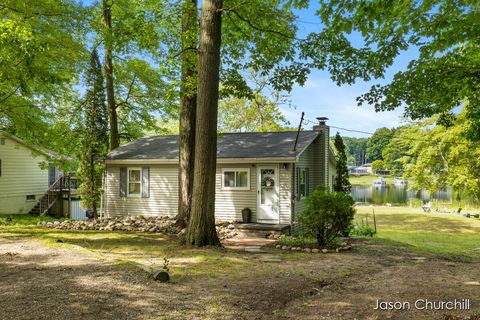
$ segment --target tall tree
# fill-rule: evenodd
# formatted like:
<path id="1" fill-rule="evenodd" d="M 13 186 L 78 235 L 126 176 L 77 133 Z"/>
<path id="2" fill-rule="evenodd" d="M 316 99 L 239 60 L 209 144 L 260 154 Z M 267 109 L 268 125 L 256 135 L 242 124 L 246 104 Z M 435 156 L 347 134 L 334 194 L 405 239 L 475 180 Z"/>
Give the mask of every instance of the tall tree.
<path id="1" fill-rule="evenodd" d="M 199 246 L 220 244 L 215 227 L 215 183 L 217 132 L 217 119 L 219 84 L 222 13 L 222 0 L 203 0 L 200 27 L 200 39 L 198 53 L 199 58 L 197 100 L 197 105 L 195 143 L 195 160 L 192 207 L 191 215 L 186 234 L 186 243 Z"/>
<path id="2" fill-rule="evenodd" d="M 346 147 L 347 153 L 348 164 L 355 166 L 361 165 L 365 163 L 366 150 L 367 146 L 368 138 L 343 137 L 342 138 Z"/>
<path id="3" fill-rule="evenodd" d="M 104 31 L 104 44 L 105 66 L 105 71 L 106 87 L 108 107 L 110 130 L 110 151 L 118 147 L 120 143 L 120 139 L 118 129 L 118 120 L 115 100 L 113 78 L 114 73 L 113 64 L 113 48 L 112 18 L 111 5 L 108 0 L 103 0 L 103 17 L 105 30 Z"/>
<path id="4" fill-rule="evenodd" d="M 404 136 L 403 131 L 405 130 L 409 130 L 411 126 L 402 126 L 397 128 L 392 138 L 386 147 L 382 150 L 382 156 L 384 160 L 384 164 L 387 169 L 394 175 L 400 176 L 403 175 L 404 169 L 404 164 L 402 161 L 403 157 L 408 154 L 409 149 L 402 140 Z"/>
<path id="5" fill-rule="evenodd" d="M 435 125 L 438 121 L 438 115 L 424 121 L 413 123 L 403 129 L 397 137 L 400 145 L 408 150 L 401 159 L 405 167 L 404 177 L 411 181 L 410 187 L 415 190 L 426 189 L 432 192 L 450 186 L 457 190 L 462 191 L 480 201 L 480 152 L 479 143 L 467 139 L 465 133 L 469 128 L 471 120 L 467 115 L 467 111 L 463 110 L 452 122 L 452 126 L 447 127 L 440 125 Z"/>
<path id="6" fill-rule="evenodd" d="M 185 228 L 188 224 L 190 217 L 193 187 L 194 170 L 196 106 L 197 94 L 196 79 L 197 59 L 196 50 L 198 43 L 197 0 L 184 0 L 182 4 L 182 40 L 181 57 L 182 63 L 181 70 L 180 105 L 179 117 L 180 115 L 179 130 L 179 200 L 178 213 L 176 223 L 178 227 Z"/>
<path id="7" fill-rule="evenodd" d="M 368 162 L 372 162 L 376 160 L 383 160 L 382 152 L 390 142 L 392 138 L 394 133 L 394 129 L 389 129 L 384 127 L 376 130 L 372 136 L 368 140 L 366 148 L 366 157 Z"/>
<path id="8" fill-rule="evenodd" d="M 82 200 L 81 201 L 84 207 L 93 209 L 94 218 L 98 218 L 97 205 L 101 196 L 102 179 L 103 171 L 103 161 L 108 149 L 108 119 L 107 108 L 105 102 L 105 93 L 103 73 L 99 58 L 95 48 L 91 55 L 90 67 L 87 73 L 87 84 L 89 88 L 86 94 L 86 107 L 84 111 L 84 129 L 81 135 L 81 147 L 80 164 L 78 170 L 78 175 L 81 182 L 78 190 Z"/>
<path id="9" fill-rule="evenodd" d="M 340 134 L 339 135 L 338 131 L 335 137 L 334 144 L 336 151 L 337 164 L 336 169 L 337 174 L 335 179 L 334 188 L 335 191 L 340 192 L 349 193 L 351 190 L 351 184 L 349 180 L 349 176 L 348 172 L 347 163 L 346 147 Z"/>
<path id="10" fill-rule="evenodd" d="M 258 131 L 262 132 L 275 131 L 282 131 L 289 123 L 280 110 L 277 97 L 270 99 L 262 94 L 256 93 L 253 99 L 241 98 L 228 98 L 220 100 L 219 109 L 219 122 L 218 126 L 221 131 L 226 132 L 253 132 Z"/>

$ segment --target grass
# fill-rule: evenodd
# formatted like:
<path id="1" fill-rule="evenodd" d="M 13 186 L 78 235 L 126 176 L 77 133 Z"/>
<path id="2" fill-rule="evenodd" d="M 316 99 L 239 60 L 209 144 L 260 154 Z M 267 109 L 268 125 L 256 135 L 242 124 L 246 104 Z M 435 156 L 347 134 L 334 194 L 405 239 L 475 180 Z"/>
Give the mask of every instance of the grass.
<path id="1" fill-rule="evenodd" d="M 226 272 L 242 274 L 242 270 L 247 270 L 253 265 L 241 252 L 216 248 L 205 248 L 187 247 L 180 245 L 176 239 L 160 234 L 97 231 L 91 230 L 61 230 L 36 227 L 37 221 L 54 221 L 48 217 L 34 217 L 27 215 L 0 215 L 0 237 L 13 238 L 31 238 L 52 245 L 58 245 L 57 240 L 61 239 L 64 243 L 79 246 L 99 254 L 112 254 L 118 256 L 119 260 L 149 256 L 158 258 L 169 257 L 175 274 L 181 276 L 211 275 Z M 380 252 L 375 252 L 375 246 L 366 248 L 373 254 L 386 254 L 385 250 L 390 253 L 396 250 L 408 251 L 415 254 L 425 254 L 453 260 L 472 260 L 480 259 L 480 220 L 447 213 L 441 214 L 430 213 L 426 214 L 419 208 L 395 207 L 357 207 L 356 222 L 367 221 L 373 227 L 373 210 L 375 210 L 377 229 L 377 233 L 371 241 L 384 245 Z M 297 243 L 295 238 L 285 237 L 283 242 L 292 245 L 309 245 L 312 243 Z M 291 259 L 298 259 L 298 255 L 292 255 Z"/>
<path id="2" fill-rule="evenodd" d="M 422 209 L 418 208 L 394 207 L 358 207 L 357 210 L 356 220 L 360 222 L 363 217 L 364 222 L 367 216 L 369 224 L 373 226 L 373 210 L 375 210 L 377 229 L 377 234 L 374 241 L 384 241 L 390 245 L 394 246 L 396 244 L 414 252 L 442 257 L 453 260 L 459 259 L 464 260 L 480 259 L 480 219 L 466 218 L 456 214 L 446 214 L 422 213 Z"/>
<path id="3" fill-rule="evenodd" d="M 380 176 L 374 175 L 368 175 L 364 176 L 360 176 L 358 177 L 350 176 L 349 179 L 350 183 L 353 185 L 369 185 L 373 184 L 373 181 L 376 180 L 380 179 Z M 387 184 L 393 184 L 393 177 L 391 176 L 382 176 L 385 180 Z"/>

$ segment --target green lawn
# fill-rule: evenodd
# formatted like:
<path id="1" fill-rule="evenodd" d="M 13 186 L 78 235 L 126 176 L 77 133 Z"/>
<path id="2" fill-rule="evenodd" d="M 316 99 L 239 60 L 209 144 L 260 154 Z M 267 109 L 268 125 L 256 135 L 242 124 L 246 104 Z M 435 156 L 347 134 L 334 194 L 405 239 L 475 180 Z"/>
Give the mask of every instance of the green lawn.
<path id="1" fill-rule="evenodd" d="M 9 293 L 0 303 L 3 318 L 15 319 L 24 317 L 24 309 L 41 308 L 42 319 L 58 319 L 77 314 L 84 320 L 107 319 L 121 319 L 128 315 L 140 319 L 272 319 L 276 318 L 309 319 L 325 318 L 346 319 L 384 319 L 393 314 L 373 310 L 374 301 L 395 295 L 409 301 L 425 297 L 436 301 L 445 299 L 445 295 L 477 298 L 480 273 L 477 262 L 480 257 L 480 221 L 449 214 L 423 214 L 420 209 L 404 208 L 375 207 L 378 233 L 374 238 L 352 240 L 353 250 L 329 254 L 318 253 L 288 252 L 271 248 L 266 250 L 268 256 L 280 259 L 275 262 L 261 260 L 264 255 L 231 248 L 199 248 L 181 246 L 177 239 L 161 234 L 76 230 L 68 231 L 36 227 L 39 220 L 53 220 L 46 217 L 14 216 L 0 216 L 0 275 L 3 291 Z M 169 259 L 171 281 L 167 285 L 152 281 L 138 265 L 161 268 L 164 256 Z M 394 312 L 399 319 L 436 319 L 438 314 L 409 310 Z M 368 214 L 371 223 L 373 207 L 359 207 L 356 219 L 360 220 Z"/>
<path id="2" fill-rule="evenodd" d="M 468 260 L 480 258 L 480 219 L 466 218 L 456 214 L 445 214 L 422 213 L 422 209 L 418 208 L 392 207 L 357 207 L 356 221 L 360 222 L 363 217 L 364 222 L 367 216 L 369 224 L 373 226 L 373 210 L 375 211 L 377 227 L 378 232 L 374 241 L 384 241 L 388 242 L 393 246 L 403 247 L 409 251 L 440 256 L 453 260 L 458 259 L 464 259 Z"/>
<path id="3" fill-rule="evenodd" d="M 350 183 L 353 185 L 369 185 L 373 184 L 373 181 L 379 179 L 379 176 L 375 175 L 368 175 L 366 176 L 361 176 L 357 177 L 351 176 L 349 178 Z M 393 184 L 393 177 L 389 176 L 387 177 L 383 177 L 386 181 L 387 184 Z"/>

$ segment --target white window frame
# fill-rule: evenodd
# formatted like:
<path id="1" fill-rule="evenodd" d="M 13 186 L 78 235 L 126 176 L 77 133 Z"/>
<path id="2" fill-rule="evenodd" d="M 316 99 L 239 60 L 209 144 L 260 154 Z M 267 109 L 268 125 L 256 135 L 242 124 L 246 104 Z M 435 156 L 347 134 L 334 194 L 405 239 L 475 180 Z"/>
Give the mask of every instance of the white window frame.
<path id="1" fill-rule="evenodd" d="M 142 175 L 142 168 L 140 167 L 128 167 L 127 170 L 127 189 L 126 191 L 127 197 L 134 197 L 134 198 L 143 196 L 142 195 L 143 190 Z M 140 181 L 139 179 L 140 187 L 140 192 L 137 194 L 131 194 L 130 191 L 130 171 L 139 171 L 140 173 Z"/>
<path id="2" fill-rule="evenodd" d="M 250 190 L 250 168 L 223 168 L 222 171 L 221 182 L 222 190 Z M 245 187 L 229 187 L 225 186 L 225 182 L 224 175 L 225 177 L 225 172 L 235 172 L 235 185 L 236 183 L 236 173 L 239 172 L 246 172 L 247 174 L 247 186 Z"/>

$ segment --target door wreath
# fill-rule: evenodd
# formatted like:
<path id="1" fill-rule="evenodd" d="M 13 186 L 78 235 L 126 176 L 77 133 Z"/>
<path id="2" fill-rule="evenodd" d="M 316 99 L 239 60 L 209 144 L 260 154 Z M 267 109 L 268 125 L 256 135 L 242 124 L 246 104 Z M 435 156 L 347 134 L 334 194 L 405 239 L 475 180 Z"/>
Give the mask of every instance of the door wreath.
<path id="1" fill-rule="evenodd" d="M 265 177 L 262 181 L 262 186 L 269 189 L 274 187 L 274 179 L 270 177 Z"/>

